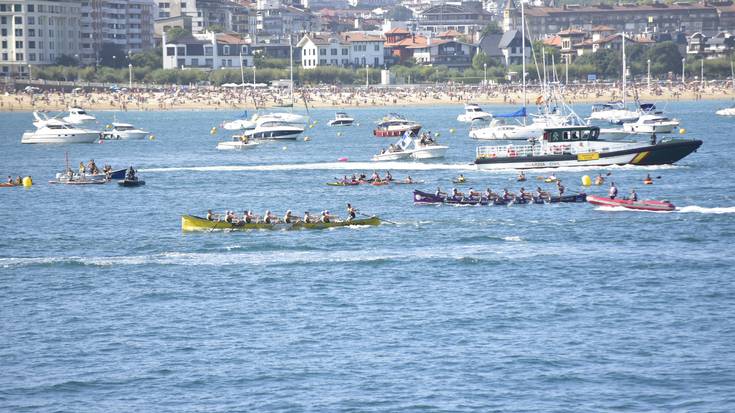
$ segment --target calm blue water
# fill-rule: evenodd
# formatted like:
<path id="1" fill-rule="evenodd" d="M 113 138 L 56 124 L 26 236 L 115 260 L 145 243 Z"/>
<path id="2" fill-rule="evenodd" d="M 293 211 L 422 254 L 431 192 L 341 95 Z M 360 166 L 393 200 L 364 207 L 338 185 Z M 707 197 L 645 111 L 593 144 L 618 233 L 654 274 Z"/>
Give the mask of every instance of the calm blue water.
<path id="1" fill-rule="evenodd" d="M 20 145 L 20 135 L 32 122 L 30 113 L 0 113 L 0 175 L 31 174 L 36 184 L 29 190 L 0 187 L 0 411 L 39 412 L 153 411 L 158 412 L 307 411 L 320 412 L 529 411 L 637 411 L 730 412 L 735 410 L 735 293 L 733 283 L 735 223 L 732 119 L 715 117 L 714 111 L 728 102 L 668 103 L 666 113 L 681 119 L 690 136 L 705 139 L 702 149 L 673 167 L 556 171 L 570 189 L 577 189 L 582 174 L 609 173 L 625 194 L 634 186 L 643 198 L 668 198 L 682 210 L 666 214 L 599 210 L 589 205 L 490 207 L 414 207 L 409 186 L 328 188 L 324 183 L 353 170 L 371 172 L 363 161 L 392 141 L 371 137 L 373 122 L 387 110 L 350 110 L 362 126 L 335 130 L 325 126 L 333 111 L 311 111 L 318 124 L 307 132 L 311 142 L 268 143 L 246 153 L 217 152 L 210 128 L 238 115 L 234 112 L 123 113 L 117 117 L 153 131 L 157 140 L 64 146 Z M 399 224 L 379 227 L 317 231 L 182 234 L 181 214 L 231 209 L 343 212 L 345 201 Z M 476 188 L 517 189 L 514 172 L 476 172 L 470 166 L 476 145 L 456 118 L 461 106 L 400 110 L 440 134 L 451 150 L 441 163 L 405 163 L 391 170 L 395 177 L 411 176 L 428 181 L 424 189 L 451 188 L 450 178 L 464 172 Z M 74 165 L 91 158 L 118 167 L 135 164 L 148 184 L 143 188 L 53 186 L 45 183 L 63 168 L 65 150 Z M 640 185 L 647 172 L 660 177 L 652 187 Z M 536 187 L 535 177 L 549 172 L 531 171 L 528 187 Z M 104 126 L 113 113 L 97 112 Z M 488 106 L 495 113 L 512 108 Z M 344 155 L 351 163 L 335 162 Z"/>

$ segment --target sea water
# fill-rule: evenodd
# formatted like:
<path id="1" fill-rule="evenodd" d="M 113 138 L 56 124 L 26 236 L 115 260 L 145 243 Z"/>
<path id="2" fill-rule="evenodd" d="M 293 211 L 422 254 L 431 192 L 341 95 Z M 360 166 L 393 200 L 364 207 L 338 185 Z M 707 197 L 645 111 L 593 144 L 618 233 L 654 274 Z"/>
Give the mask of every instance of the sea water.
<path id="1" fill-rule="evenodd" d="M 31 127 L 31 113 L 0 113 L 0 175 L 32 175 L 33 188 L 0 188 L 0 411 L 65 412 L 406 411 L 656 411 L 729 412 L 735 410 L 735 289 L 733 285 L 735 226 L 733 119 L 713 115 L 729 102 L 679 102 L 663 105 L 667 114 L 680 119 L 688 137 L 705 140 L 702 148 L 673 166 L 572 169 L 527 172 L 528 182 L 516 183 L 516 171 L 477 171 L 471 165 L 478 142 L 467 137 L 469 125 L 456 122 L 461 106 L 348 110 L 360 126 L 333 128 L 326 125 L 336 110 L 310 110 L 314 125 L 303 133 L 310 141 L 269 142 L 243 152 L 216 151 L 216 142 L 230 138 L 226 130 L 211 136 L 210 129 L 238 116 L 240 111 L 126 112 L 115 116 L 152 132 L 156 140 L 116 141 L 83 145 L 20 145 L 21 132 Z M 607 210 L 584 204 L 534 205 L 503 207 L 413 206 L 411 185 L 331 187 L 324 184 L 355 172 L 383 174 L 388 166 L 394 177 L 423 180 L 420 190 L 452 189 L 451 179 L 462 172 L 476 190 L 555 189 L 537 178 L 555 173 L 570 191 L 582 191 L 580 176 L 601 174 L 618 185 L 623 196 L 635 188 L 641 198 L 670 199 L 679 209 L 671 214 Z M 347 201 L 367 215 L 375 214 L 395 224 L 326 230 L 181 233 L 181 214 L 206 215 L 206 209 L 304 214 L 326 210 L 343 215 Z M 374 164 L 369 158 L 395 139 L 372 137 L 374 122 L 391 110 L 418 121 L 450 147 L 444 160 Z M 119 168 L 135 165 L 146 186 L 124 189 L 115 184 L 74 187 L 45 183 L 64 168 L 67 151 L 72 168 L 90 159 Z M 95 112 L 101 129 L 113 119 L 113 112 Z M 510 112 L 517 108 L 488 106 L 493 113 Z M 585 189 L 597 195 L 607 192 L 607 185 Z M 647 173 L 654 177 L 654 185 L 641 184 Z"/>

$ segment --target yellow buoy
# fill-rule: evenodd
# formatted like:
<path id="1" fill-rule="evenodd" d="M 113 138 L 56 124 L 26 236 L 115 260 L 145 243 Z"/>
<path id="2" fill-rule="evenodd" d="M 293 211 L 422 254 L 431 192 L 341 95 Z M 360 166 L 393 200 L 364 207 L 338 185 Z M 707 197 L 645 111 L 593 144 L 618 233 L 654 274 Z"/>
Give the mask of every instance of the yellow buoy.
<path id="1" fill-rule="evenodd" d="M 591 186 L 592 182 L 592 181 L 589 175 L 585 175 L 581 177 L 582 185 L 586 187 L 587 187 Z"/>
<path id="2" fill-rule="evenodd" d="M 455 132 L 455 129 L 453 128 L 452 128 L 448 131 L 452 134 L 456 133 Z"/>
<path id="3" fill-rule="evenodd" d="M 686 133 L 686 129 L 684 128 L 680 128 L 679 131 L 680 134 L 684 134 Z"/>
<path id="4" fill-rule="evenodd" d="M 215 135 L 217 133 L 217 129 L 216 127 L 212 127 L 210 131 L 211 136 L 212 135 Z"/>
<path id="5" fill-rule="evenodd" d="M 112 125 L 111 124 L 107 124 L 106 127 L 106 129 L 111 129 L 112 127 Z"/>
<path id="6" fill-rule="evenodd" d="M 32 185 L 33 184 L 32 179 L 30 176 L 27 176 L 22 179 L 22 185 L 26 188 L 30 188 Z"/>
<path id="7" fill-rule="evenodd" d="M 313 124 L 308 126 L 310 127 L 309 128 L 311 129 L 315 126 Z"/>
<path id="8" fill-rule="evenodd" d="M 153 141 L 155 140 L 155 136 L 154 135 L 150 135 L 149 138 L 149 140 Z"/>

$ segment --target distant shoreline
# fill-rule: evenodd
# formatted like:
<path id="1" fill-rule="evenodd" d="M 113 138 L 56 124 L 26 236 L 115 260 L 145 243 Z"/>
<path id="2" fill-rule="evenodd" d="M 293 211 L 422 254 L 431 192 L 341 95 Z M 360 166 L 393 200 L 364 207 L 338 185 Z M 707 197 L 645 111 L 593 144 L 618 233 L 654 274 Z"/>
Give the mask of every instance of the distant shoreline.
<path id="1" fill-rule="evenodd" d="M 287 109 L 283 105 L 283 96 L 266 94 L 257 97 L 259 101 L 257 109 L 251 96 L 239 96 L 230 92 L 203 91 L 195 93 L 180 95 L 159 92 L 151 93 L 116 94 L 109 92 L 78 95 L 56 93 L 33 96 L 23 93 L 0 95 L 0 112 L 65 111 L 71 106 L 78 106 L 91 111 L 148 111 L 191 110 L 224 111 L 267 109 Z M 519 90 L 482 92 L 450 89 L 442 91 L 398 91 L 372 90 L 368 92 L 309 92 L 309 108 L 341 110 L 364 108 L 418 107 L 460 105 L 469 102 L 480 104 L 518 106 L 522 104 L 522 96 Z M 639 97 L 640 102 L 662 103 L 676 101 L 719 100 L 733 100 L 735 95 L 732 90 L 724 88 L 713 88 L 702 93 L 696 90 L 686 89 L 659 90 L 657 94 L 641 93 Z M 566 94 L 566 104 L 591 103 L 600 103 L 619 99 L 614 90 L 608 93 L 597 90 L 578 90 Z M 535 106 L 538 91 L 528 90 L 528 106 Z M 294 105 L 295 109 L 304 109 L 303 99 L 298 95 Z M 633 101 L 632 95 L 628 100 Z"/>

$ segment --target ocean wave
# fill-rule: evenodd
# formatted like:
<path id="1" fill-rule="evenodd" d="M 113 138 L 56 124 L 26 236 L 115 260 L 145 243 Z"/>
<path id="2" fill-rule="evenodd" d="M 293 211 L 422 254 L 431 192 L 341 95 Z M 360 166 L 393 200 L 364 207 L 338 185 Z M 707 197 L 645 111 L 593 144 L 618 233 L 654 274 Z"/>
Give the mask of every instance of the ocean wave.
<path id="1" fill-rule="evenodd" d="M 641 210 L 631 209 L 620 206 L 598 206 L 594 209 L 599 211 L 614 212 L 638 212 L 645 213 L 666 214 L 671 213 L 676 211 L 661 211 Z"/>
<path id="2" fill-rule="evenodd" d="M 686 213 L 691 213 L 714 214 L 726 214 L 735 213 L 735 207 L 702 207 L 694 205 L 682 207 L 677 209 L 677 212 Z"/>

